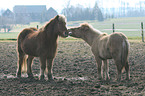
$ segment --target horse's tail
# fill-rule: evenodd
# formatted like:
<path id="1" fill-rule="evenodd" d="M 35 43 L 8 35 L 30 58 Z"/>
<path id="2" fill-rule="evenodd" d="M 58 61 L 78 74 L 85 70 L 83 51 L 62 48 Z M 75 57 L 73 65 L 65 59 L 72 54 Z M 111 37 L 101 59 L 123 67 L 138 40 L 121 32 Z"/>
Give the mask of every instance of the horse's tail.
<path id="1" fill-rule="evenodd" d="M 18 36 L 18 41 L 20 38 L 20 42 L 22 42 L 28 34 L 32 33 L 33 32 L 37 31 L 37 29 L 35 28 L 26 28 L 24 29 L 20 32 Z"/>
<path id="2" fill-rule="evenodd" d="M 128 61 L 129 47 L 129 43 L 127 39 L 123 36 L 122 48 L 121 53 L 121 61 L 123 69 L 124 69 Z M 122 69 L 122 71 L 123 71 L 123 70 Z"/>
<path id="3" fill-rule="evenodd" d="M 23 59 L 22 68 L 22 70 L 21 71 L 25 73 L 27 72 L 27 56 L 25 55 Z"/>
<path id="4" fill-rule="evenodd" d="M 25 37 L 23 33 L 23 30 L 19 35 L 17 41 L 17 46 L 18 58 L 19 62 L 18 60 L 18 65 L 16 65 L 20 67 L 21 65 L 21 72 L 26 72 L 27 70 L 27 64 L 26 59 L 27 61 L 27 57 L 23 52 L 23 51 L 21 47 L 21 42 L 22 44 L 23 40 Z M 19 65 L 19 63 L 20 63 L 20 64 Z"/>

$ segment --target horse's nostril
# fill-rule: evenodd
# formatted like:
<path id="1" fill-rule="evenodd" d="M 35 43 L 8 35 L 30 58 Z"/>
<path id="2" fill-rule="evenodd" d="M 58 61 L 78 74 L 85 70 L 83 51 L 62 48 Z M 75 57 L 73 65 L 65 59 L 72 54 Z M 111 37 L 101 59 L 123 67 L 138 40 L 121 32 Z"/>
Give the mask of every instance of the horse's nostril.
<path id="1" fill-rule="evenodd" d="M 69 32 L 69 35 L 72 35 L 72 32 Z"/>
<path id="2" fill-rule="evenodd" d="M 65 36 L 67 37 L 68 36 L 68 32 L 65 32 Z"/>

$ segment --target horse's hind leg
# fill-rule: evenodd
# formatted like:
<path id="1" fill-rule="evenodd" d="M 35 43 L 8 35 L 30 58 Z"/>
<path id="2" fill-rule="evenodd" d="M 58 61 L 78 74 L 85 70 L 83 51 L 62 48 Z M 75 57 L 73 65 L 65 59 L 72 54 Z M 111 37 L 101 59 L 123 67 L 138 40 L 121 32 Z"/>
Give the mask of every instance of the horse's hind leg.
<path id="1" fill-rule="evenodd" d="M 27 70 L 28 78 L 33 78 L 32 69 L 32 60 L 35 58 L 32 56 L 28 56 L 27 63 Z"/>
<path id="2" fill-rule="evenodd" d="M 22 66 L 24 62 L 25 56 L 23 53 L 19 53 L 18 56 L 18 62 L 17 67 L 18 65 L 17 72 L 17 77 L 21 77 Z"/>
<path id="3" fill-rule="evenodd" d="M 121 79 L 122 71 L 123 67 L 121 63 L 121 60 L 115 60 L 115 63 L 117 67 L 117 74 L 118 72 L 117 77 L 117 81 L 120 81 Z"/>
<path id="4" fill-rule="evenodd" d="M 53 79 L 52 74 L 53 61 L 55 59 L 47 59 L 47 66 L 48 72 L 47 77 L 48 75 L 48 80 L 52 80 Z"/>
<path id="5" fill-rule="evenodd" d="M 129 65 L 127 60 L 125 67 L 126 73 L 126 80 L 129 80 L 130 78 Z"/>
<path id="6" fill-rule="evenodd" d="M 105 79 L 108 80 L 110 79 L 108 72 L 109 72 L 109 65 L 107 61 L 108 60 L 103 60 L 104 65 L 104 69 L 103 67 L 105 74 Z"/>

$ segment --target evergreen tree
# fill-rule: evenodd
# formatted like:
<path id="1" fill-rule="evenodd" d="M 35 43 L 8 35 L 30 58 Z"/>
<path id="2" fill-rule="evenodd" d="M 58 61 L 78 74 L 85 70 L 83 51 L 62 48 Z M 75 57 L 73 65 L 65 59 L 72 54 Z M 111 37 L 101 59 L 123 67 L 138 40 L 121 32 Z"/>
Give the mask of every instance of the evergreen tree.
<path id="1" fill-rule="evenodd" d="M 96 2 L 94 7 L 93 10 L 94 18 L 99 21 L 104 21 L 104 18 L 102 13 L 99 7 L 98 6 L 97 2 Z"/>

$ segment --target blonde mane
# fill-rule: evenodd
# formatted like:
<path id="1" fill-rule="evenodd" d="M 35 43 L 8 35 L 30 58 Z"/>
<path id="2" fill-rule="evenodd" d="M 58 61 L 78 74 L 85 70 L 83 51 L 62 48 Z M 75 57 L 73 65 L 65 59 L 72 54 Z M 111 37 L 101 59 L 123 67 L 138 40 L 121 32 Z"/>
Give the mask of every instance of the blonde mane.
<path id="1" fill-rule="evenodd" d="M 59 17 L 59 21 L 66 22 L 66 17 L 63 15 L 58 15 Z"/>
<path id="2" fill-rule="evenodd" d="M 94 28 L 92 28 L 94 27 L 87 23 L 83 23 L 79 25 L 84 28 L 89 28 L 87 29 L 92 30 L 92 32 L 96 33 L 97 34 L 102 34 L 102 32 Z"/>

